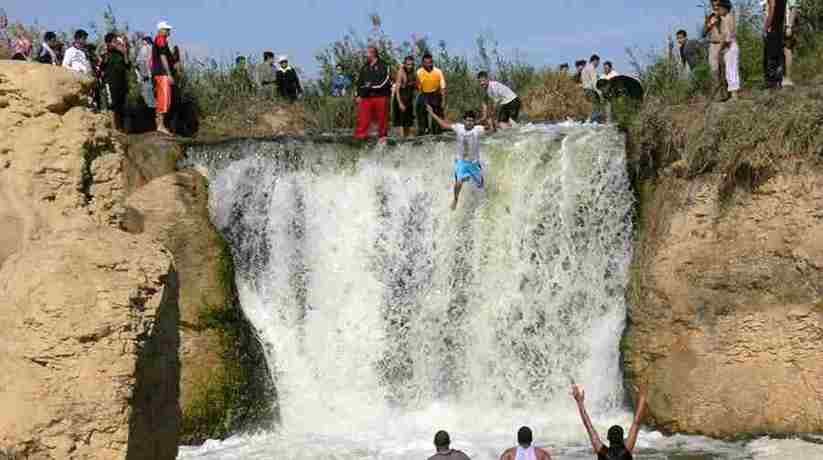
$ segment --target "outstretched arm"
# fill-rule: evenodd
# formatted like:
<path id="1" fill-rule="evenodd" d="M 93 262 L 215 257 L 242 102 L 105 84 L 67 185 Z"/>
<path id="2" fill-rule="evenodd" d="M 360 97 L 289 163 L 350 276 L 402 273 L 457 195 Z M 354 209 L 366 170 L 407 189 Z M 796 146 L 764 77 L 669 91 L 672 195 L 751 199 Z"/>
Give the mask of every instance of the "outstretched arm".
<path id="1" fill-rule="evenodd" d="M 432 118 L 434 120 L 444 129 L 451 129 L 453 124 L 447 121 L 441 118 L 436 114 L 431 106 L 427 105 L 426 107 L 428 112 Z"/>
<path id="2" fill-rule="evenodd" d="M 587 431 L 593 448 L 596 455 L 604 447 L 597 433 L 594 429 L 591 421 L 584 404 L 584 391 L 576 385 L 572 385 L 573 396 L 577 403 L 580 415 L 584 425 Z"/>
<path id="3" fill-rule="evenodd" d="M 639 392 L 637 407 L 637 409 L 633 423 L 630 430 L 626 445 L 627 449 L 631 452 L 633 452 L 637 439 L 640 427 L 644 414 L 647 396 L 647 390 L 644 386 Z"/>

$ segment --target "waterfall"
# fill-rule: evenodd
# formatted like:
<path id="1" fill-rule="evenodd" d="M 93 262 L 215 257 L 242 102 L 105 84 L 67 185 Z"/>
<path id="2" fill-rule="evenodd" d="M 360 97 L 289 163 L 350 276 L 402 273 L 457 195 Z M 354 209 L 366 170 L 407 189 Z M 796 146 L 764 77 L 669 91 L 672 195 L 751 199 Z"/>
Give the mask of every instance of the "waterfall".
<path id="1" fill-rule="evenodd" d="M 435 430 L 449 429 L 456 447 L 471 451 L 475 458 L 498 458 L 501 448 L 513 444 L 515 430 L 523 424 L 533 426 L 538 444 L 581 446 L 585 435 L 568 391 L 572 380 L 586 386 L 588 407 L 597 420 L 627 423 L 619 361 L 619 343 L 626 315 L 624 295 L 631 256 L 632 197 L 625 169 L 624 137 L 613 128 L 570 124 L 528 126 L 483 140 L 485 191 L 466 184 L 457 212 L 450 210 L 454 142 L 438 140 L 365 150 L 323 143 L 245 141 L 190 149 L 188 162 L 209 169 L 212 220 L 233 247 L 241 305 L 263 342 L 278 395 L 279 424 L 256 442 L 238 441 L 224 443 L 219 458 L 326 458 L 331 451 L 335 458 L 426 458 Z"/>

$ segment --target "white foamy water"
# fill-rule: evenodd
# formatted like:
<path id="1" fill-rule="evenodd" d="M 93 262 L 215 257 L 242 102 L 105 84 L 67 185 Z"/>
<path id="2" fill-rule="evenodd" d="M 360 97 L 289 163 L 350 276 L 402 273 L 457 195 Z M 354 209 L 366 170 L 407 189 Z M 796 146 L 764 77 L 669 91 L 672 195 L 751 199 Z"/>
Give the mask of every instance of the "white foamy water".
<path id="1" fill-rule="evenodd" d="M 610 127 L 570 126 L 532 126 L 484 141 L 486 191 L 466 185 L 457 213 L 449 210 L 454 145 L 446 142 L 405 145 L 362 154 L 340 146 L 254 143 L 229 147 L 231 161 L 203 162 L 209 167 L 213 221 L 233 245 L 241 304 L 264 344 L 278 397 L 274 404 L 281 418 L 266 434 L 243 436 L 182 450 L 180 459 L 420 459 L 432 454 L 432 435 L 441 428 L 450 431 L 456 447 L 479 459 L 497 459 L 521 424 L 534 428 L 538 444 L 548 446 L 557 458 L 592 458 L 569 391 L 571 380 L 586 387 L 588 407 L 601 431 L 613 423 L 628 424 L 619 365 L 619 343 L 626 313 L 624 294 L 631 256 L 632 198 L 625 170 L 624 138 Z M 640 443 L 648 458 L 716 458 L 753 458 L 749 447 L 695 438 L 669 438 L 645 433 Z M 681 451 L 707 457 L 670 457 Z"/>

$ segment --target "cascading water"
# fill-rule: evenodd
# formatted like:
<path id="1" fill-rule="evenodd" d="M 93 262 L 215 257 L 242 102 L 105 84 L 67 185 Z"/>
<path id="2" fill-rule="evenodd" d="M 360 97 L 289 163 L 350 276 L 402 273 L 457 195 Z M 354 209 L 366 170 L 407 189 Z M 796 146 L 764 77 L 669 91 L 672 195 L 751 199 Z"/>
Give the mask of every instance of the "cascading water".
<path id="1" fill-rule="evenodd" d="M 585 385 L 588 406 L 602 430 L 613 422 L 627 425 L 619 360 L 619 342 L 626 313 L 624 294 L 630 261 L 632 196 L 625 170 L 624 138 L 613 128 L 573 125 L 565 126 L 531 126 L 487 139 L 483 144 L 487 185 L 482 193 L 467 185 L 457 212 L 450 212 L 453 143 L 433 142 L 360 152 L 339 145 L 251 142 L 190 150 L 190 162 L 209 169 L 213 221 L 233 247 L 241 304 L 265 346 L 278 397 L 279 423 L 267 434 L 237 438 L 182 452 L 181 458 L 224 459 L 422 459 L 431 454 L 434 431 L 449 430 L 455 445 L 478 459 L 497 459 L 502 449 L 513 444 L 517 427 L 532 425 L 538 445 L 548 445 L 557 458 L 591 458 L 569 390 L 571 380 Z"/>

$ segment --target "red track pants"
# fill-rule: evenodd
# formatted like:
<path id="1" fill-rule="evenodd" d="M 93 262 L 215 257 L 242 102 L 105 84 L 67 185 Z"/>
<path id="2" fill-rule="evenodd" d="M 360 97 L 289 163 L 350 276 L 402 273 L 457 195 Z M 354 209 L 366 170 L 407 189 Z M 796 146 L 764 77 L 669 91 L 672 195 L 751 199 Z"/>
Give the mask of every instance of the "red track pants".
<path id="1" fill-rule="evenodd" d="M 378 127 L 379 137 L 384 138 L 388 136 L 388 97 L 367 97 L 361 99 L 358 109 L 358 122 L 354 137 L 358 139 L 367 139 L 371 122 L 377 123 Z"/>

